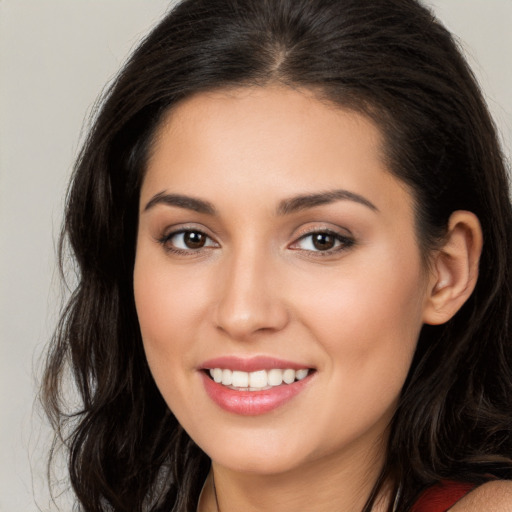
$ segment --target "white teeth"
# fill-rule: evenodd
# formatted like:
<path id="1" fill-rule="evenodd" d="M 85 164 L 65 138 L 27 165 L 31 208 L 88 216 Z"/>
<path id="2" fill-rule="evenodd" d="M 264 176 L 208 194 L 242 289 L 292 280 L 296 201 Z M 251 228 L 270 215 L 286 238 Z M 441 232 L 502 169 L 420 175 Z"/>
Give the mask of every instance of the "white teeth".
<path id="1" fill-rule="evenodd" d="M 262 388 L 267 386 L 267 373 L 264 369 L 260 371 L 252 372 L 249 375 L 249 386 L 253 388 Z"/>
<path id="2" fill-rule="evenodd" d="M 268 371 L 267 376 L 268 385 L 273 386 L 277 386 L 282 384 L 283 380 L 283 371 L 279 369 L 270 369 L 272 370 Z"/>
<path id="3" fill-rule="evenodd" d="M 220 383 L 222 380 L 222 370 L 219 368 L 214 368 L 213 371 L 212 376 L 215 382 Z"/>
<path id="4" fill-rule="evenodd" d="M 249 386 L 249 375 L 247 372 L 237 371 L 233 371 L 232 374 L 232 386 L 235 387 L 241 388 L 245 388 Z"/>
<path id="5" fill-rule="evenodd" d="M 222 384 L 228 386 L 232 384 L 232 371 L 228 369 L 224 369 L 223 371 L 222 369 Z"/>
<path id="6" fill-rule="evenodd" d="M 228 369 L 215 368 L 208 370 L 214 381 L 228 387 L 253 391 L 265 389 L 283 384 L 292 384 L 293 382 L 303 380 L 309 373 L 309 369 L 301 369 L 297 370 L 289 369 L 283 369 L 259 370 L 254 372 L 232 371 Z"/>
<path id="7" fill-rule="evenodd" d="M 301 380 L 305 378 L 308 374 L 309 372 L 310 371 L 306 369 L 296 370 L 295 378 L 298 380 Z"/>
<path id="8" fill-rule="evenodd" d="M 286 384 L 290 384 L 294 382 L 295 378 L 295 371 L 291 369 L 285 369 L 283 373 L 283 380 Z"/>

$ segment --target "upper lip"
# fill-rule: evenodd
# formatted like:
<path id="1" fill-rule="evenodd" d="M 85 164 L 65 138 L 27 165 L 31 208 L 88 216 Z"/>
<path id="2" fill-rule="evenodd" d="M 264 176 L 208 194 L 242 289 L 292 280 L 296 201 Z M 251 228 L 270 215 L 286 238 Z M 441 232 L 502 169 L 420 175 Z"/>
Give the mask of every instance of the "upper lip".
<path id="1" fill-rule="evenodd" d="M 260 370 L 279 369 L 292 369 L 296 370 L 303 369 L 311 369 L 310 365 L 281 359 L 269 356 L 260 356 L 245 358 L 234 356 L 222 356 L 207 360 L 201 364 L 200 369 L 204 370 L 216 368 L 228 369 L 237 371 L 252 372 Z"/>

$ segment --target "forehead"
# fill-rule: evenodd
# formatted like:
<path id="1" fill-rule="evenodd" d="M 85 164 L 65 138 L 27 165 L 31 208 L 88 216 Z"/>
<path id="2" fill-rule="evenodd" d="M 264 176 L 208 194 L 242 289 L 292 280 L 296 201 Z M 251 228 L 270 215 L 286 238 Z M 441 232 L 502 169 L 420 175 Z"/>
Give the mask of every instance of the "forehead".
<path id="1" fill-rule="evenodd" d="M 291 88 L 286 86 L 272 85 L 263 87 L 247 87 L 223 89 L 195 94 L 176 104 L 164 117 L 156 134 L 154 149 L 158 148 L 166 137 L 188 136 L 200 143 L 205 143 L 205 136 L 223 134 L 238 142 L 244 137 L 256 138 L 265 143 L 265 149 L 270 149 L 270 142 L 303 142 L 304 138 L 316 144 L 328 145 L 333 138 L 337 138 L 337 144 L 351 142 L 347 137 L 348 133 L 344 134 L 343 140 L 338 137 L 337 130 L 350 122 L 353 129 L 357 127 L 353 138 L 359 138 L 364 131 L 365 141 L 379 152 L 383 142 L 380 130 L 370 118 L 351 109 L 341 107 L 325 99 L 313 90 L 304 88 Z"/>
<path id="2" fill-rule="evenodd" d="M 388 171 L 383 158 L 383 138 L 378 127 L 365 115 L 336 107 L 331 103 L 320 101 L 312 91 L 291 89 L 286 87 L 250 87 L 197 94 L 183 101 L 167 114 L 156 134 L 143 185 L 141 201 L 149 200 L 149 196 L 169 189 L 173 192 L 199 196 L 211 196 L 222 190 L 253 198 L 259 196 L 261 200 L 280 200 L 285 196 L 341 188 L 361 195 L 372 196 L 371 203 L 392 203 L 396 201 L 396 188 L 402 194 L 409 196 L 403 184 Z"/>

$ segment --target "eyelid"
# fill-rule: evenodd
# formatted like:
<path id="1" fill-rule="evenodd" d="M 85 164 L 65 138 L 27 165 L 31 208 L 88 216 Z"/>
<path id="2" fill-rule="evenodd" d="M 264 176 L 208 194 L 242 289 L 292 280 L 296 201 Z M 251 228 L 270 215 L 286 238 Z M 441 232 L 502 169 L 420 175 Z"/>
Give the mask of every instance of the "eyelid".
<path id="1" fill-rule="evenodd" d="M 347 250 L 355 244 L 355 239 L 348 229 L 344 228 L 344 233 L 340 232 L 341 228 L 335 229 L 325 226 L 310 227 L 303 228 L 295 235 L 294 240 L 287 248 L 312 254 L 316 256 L 326 256 Z M 167 227 L 162 235 L 156 238 L 156 241 L 162 245 L 166 251 L 180 255 L 188 256 L 197 255 L 202 252 L 216 248 L 220 248 L 220 244 L 216 241 L 215 237 L 209 234 L 209 229 L 195 225 L 176 225 Z M 180 248 L 170 243 L 173 238 L 179 235 L 188 232 L 197 233 L 206 237 L 206 244 L 197 248 Z M 308 238 L 319 234 L 326 234 L 335 238 L 335 243 L 334 247 L 326 249 L 304 248 L 299 246 L 301 242 Z"/>
<path id="2" fill-rule="evenodd" d="M 179 233 L 188 232 L 197 232 L 203 234 L 209 238 L 215 240 L 218 236 L 209 228 L 208 228 L 201 223 L 189 222 L 170 224 L 163 227 L 160 231 L 161 234 L 156 236 L 159 240 L 161 239 L 168 238 Z"/>
<path id="3" fill-rule="evenodd" d="M 216 241 L 214 237 L 207 233 L 208 230 L 195 226 L 185 225 L 181 225 L 177 226 L 173 226 L 165 230 L 161 236 L 157 238 L 157 242 L 161 244 L 166 251 L 179 255 L 190 256 L 198 255 L 199 253 L 220 247 L 220 244 Z M 186 233 L 197 233 L 206 237 L 207 241 L 213 242 L 198 248 L 182 248 L 174 246 L 170 243 L 173 238 L 181 234 L 185 234 Z"/>
<path id="4" fill-rule="evenodd" d="M 355 244 L 355 240 L 352 234 L 343 234 L 334 229 L 325 227 L 317 227 L 315 228 L 311 228 L 299 234 L 289 246 L 292 250 L 304 251 L 306 253 L 310 253 L 321 256 L 326 256 L 349 249 Z M 326 234 L 334 237 L 337 244 L 332 248 L 324 250 L 306 249 L 298 247 L 299 242 L 318 234 Z"/>

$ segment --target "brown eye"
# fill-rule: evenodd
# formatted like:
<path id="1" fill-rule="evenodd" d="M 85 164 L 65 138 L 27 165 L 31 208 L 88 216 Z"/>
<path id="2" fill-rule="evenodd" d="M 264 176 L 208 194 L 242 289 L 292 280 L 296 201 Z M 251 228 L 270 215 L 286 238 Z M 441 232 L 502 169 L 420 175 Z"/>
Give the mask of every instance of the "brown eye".
<path id="1" fill-rule="evenodd" d="M 347 249 L 353 246 L 355 242 L 353 238 L 329 231 L 319 231 L 317 232 L 313 232 L 303 236 L 294 243 L 291 247 L 293 249 L 298 249 L 304 251 L 309 251 L 313 253 L 322 253 L 330 254 Z"/>
<path id="2" fill-rule="evenodd" d="M 168 251 L 182 254 L 188 252 L 192 253 L 196 251 L 200 251 L 202 249 L 218 247 L 218 244 L 203 232 L 195 230 L 182 230 L 168 234 L 159 241 Z"/>
<path id="3" fill-rule="evenodd" d="M 315 248 L 320 251 L 323 251 L 331 249 L 335 246 L 336 240 L 333 234 L 325 233 L 317 233 L 312 236 L 312 243 Z"/>
<path id="4" fill-rule="evenodd" d="M 183 242 L 187 248 L 192 249 L 198 249 L 204 247 L 206 243 L 207 237 L 203 233 L 191 231 L 183 233 Z"/>

